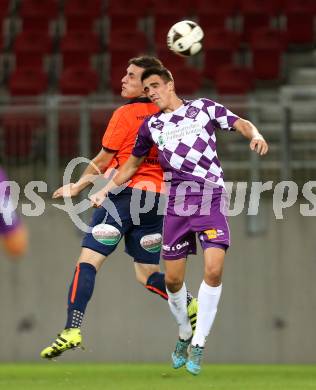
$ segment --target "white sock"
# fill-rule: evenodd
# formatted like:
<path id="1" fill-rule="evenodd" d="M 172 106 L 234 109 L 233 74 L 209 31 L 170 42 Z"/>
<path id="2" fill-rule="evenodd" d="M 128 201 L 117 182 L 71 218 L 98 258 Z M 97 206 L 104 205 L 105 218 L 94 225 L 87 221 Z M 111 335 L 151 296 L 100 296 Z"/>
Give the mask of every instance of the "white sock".
<path id="1" fill-rule="evenodd" d="M 212 326 L 216 315 L 218 303 L 219 301 L 222 289 L 222 284 L 216 287 L 210 286 L 203 281 L 200 287 L 198 295 L 198 308 L 196 330 L 192 340 L 192 345 L 196 345 L 204 347 L 206 340 L 206 338 L 210 332 Z"/>
<path id="2" fill-rule="evenodd" d="M 179 326 L 179 337 L 185 340 L 189 339 L 192 335 L 192 331 L 187 311 L 187 289 L 184 283 L 179 291 L 175 293 L 170 292 L 166 287 L 168 295 L 168 303 L 171 311 L 176 320 L 176 321 Z"/>

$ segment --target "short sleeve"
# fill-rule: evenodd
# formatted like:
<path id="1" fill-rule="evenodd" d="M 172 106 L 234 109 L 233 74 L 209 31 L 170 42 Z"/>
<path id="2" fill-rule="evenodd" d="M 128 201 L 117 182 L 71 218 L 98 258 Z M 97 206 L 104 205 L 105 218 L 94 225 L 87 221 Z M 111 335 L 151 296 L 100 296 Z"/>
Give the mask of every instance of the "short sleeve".
<path id="1" fill-rule="evenodd" d="M 213 126 L 216 128 L 224 130 L 234 130 L 233 126 L 235 122 L 239 119 L 239 116 L 235 114 L 228 109 L 224 106 L 219 103 L 206 99 L 204 99 L 204 103 L 206 107 L 208 113 L 211 119 Z"/>
<path id="2" fill-rule="evenodd" d="M 140 127 L 138 133 L 132 153 L 135 157 L 142 157 L 148 155 L 150 151 L 154 144 L 148 125 L 148 120 L 145 120 L 141 126 Z"/>
<path id="3" fill-rule="evenodd" d="M 112 116 L 105 131 L 102 141 L 102 146 L 105 148 L 116 151 L 120 150 L 121 147 L 129 133 L 129 124 L 125 116 L 125 111 L 120 108 L 115 111 Z"/>

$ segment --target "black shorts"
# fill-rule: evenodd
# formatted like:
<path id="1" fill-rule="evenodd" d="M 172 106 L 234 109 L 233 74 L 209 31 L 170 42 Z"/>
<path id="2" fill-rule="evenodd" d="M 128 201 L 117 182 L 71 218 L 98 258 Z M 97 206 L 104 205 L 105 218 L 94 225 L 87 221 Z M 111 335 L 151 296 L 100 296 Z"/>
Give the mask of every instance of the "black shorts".
<path id="1" fill-rule="evenodd" d="M 138 196 L 140 200 L 140 207 L 144 205 L 145 199 L 147 192 L 128 188 L 116 195 L 110 194 L 109 199 L 111 206 L 107 205 L 107 199 L 102 207 L 95 210 L 90 226 L 93 230 L 86 234 L 81 245 L 105 256 L 110 255 L 116 248 L 123 236 L 125 240 L 125 250 L 127 254 L 134 258 L 134 261 L 147 264 L 159 264 L 162 235 L 163 215 L 158 215 L 158 209 L 160 194 L 151 194 L 154 198 L 152 209 L 145 213 L 139 214 L 139 219 L 135 225 L 131 212 L 131 204 L 132 192 L 138 191 Z M 117 213 L 111 212 L 114 204 Z"/>

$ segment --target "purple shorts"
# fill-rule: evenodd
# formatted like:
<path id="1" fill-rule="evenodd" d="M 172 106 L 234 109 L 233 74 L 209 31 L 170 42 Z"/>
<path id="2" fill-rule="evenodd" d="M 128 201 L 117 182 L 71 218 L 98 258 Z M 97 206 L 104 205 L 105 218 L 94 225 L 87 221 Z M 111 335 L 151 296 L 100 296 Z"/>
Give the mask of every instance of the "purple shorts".
<path id="1" fill-rule="evenodd" d="M 200 209 L 189 216 L 180 216 L 173 213 L 169 213 L 164 217 L 163 238 L 163 248 L 162 255 L 164 260 L 173 260 L 185 258 L 190 254 L 196 254 L 196 234 L 197 232 L 203 250 L 210 247 L 217 247 L 226 250 L 230 245 L 230 233 L 226 215 L 221 200 L 223 195 L 219 193 L 212 195 L 209 212 L 207 215 L 201 215 Z M 199 196 L 191 196 L 187 203 L 194 204 L 199 204 Z"/>

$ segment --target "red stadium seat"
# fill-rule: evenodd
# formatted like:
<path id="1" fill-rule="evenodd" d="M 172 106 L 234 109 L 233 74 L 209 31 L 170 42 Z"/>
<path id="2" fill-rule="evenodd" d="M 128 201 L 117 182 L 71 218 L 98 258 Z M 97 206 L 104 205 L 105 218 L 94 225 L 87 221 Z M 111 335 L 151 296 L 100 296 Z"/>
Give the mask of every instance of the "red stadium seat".
<path id="1" fill-rule="evenodd" d="M 22 19 L 22 25 L 23 31 L 48 31 L 49 29 L 50 22 L 58 17 L 59 5 L 57 0 L 40 0 L 42 1 L 34 0 L 25 0 L 21 3 L 20 16 Z"/>
<path id="2" fill-rule="evenodd" d="M 41 67 L 28 67 L 24 68 L 22 67 L 16 69 L 11 75 L 9 81 L 9 90 L 11 95 L 18 96 L 37 95 L 45 93 L 47 89 L 48 85 L 48 77 L 43 71 Z"/>
<path id="3" fill-rule="evenodd" d="M 112 32 L 110 39 L 109 46 L 109 50 L 124 50 L 131 49 L 131 46 L 133 46 L 139 51 L 146 51 L 147 49 L 148 43 L 146 35 L 142 32 L 138 31 L 128 31 L 124 30 L 122 31 L 118 31 Z"/>
<path id="4" fill-rule="evenodd" d="M 190 15 L 191 7 L 190 0 L 182 0 L 181 2 L 181 6 L 179 6 L 179 3 L 175 2 L 171 2 L 168 0 L 151 0 L 150 5 L 150 12 L 156 19 L 157 15 L 159 18 L 161 17 L 170 15 L 178 17 L 180 19 L 184 17 L 188 17 Z"/>
<path id="5" fill-rule="evenodd" d="M 240 67 L 233 65 L 227 65 L 220 68 L 217 72 L 215 78 L 215 87 L 218 94 L 223 95 L 242 95 L 246 94 L 252 90 L 254 86 L 253 76 L 252 72 L 248 69 Z"/>
<path id="6" fill-rule="evenodd" d="M 176 90 L 178 94 L 183 95 L 191 95 L 197 92 L 201 87 L 201 76 L 200 72 L 195 69 L 191 68 L 185 66 L 181 68 L 179 67 L 171 70 L 175 80 Z"/>
<path id="7" fill-rule="evenodd" d="M 99 37 L 91 32 L 76 31 L 68 33 L 61 39 L 60 45 L 62 57 L 63 65 L 64 68 L 80 65 L 86 66 L 90 65 L 91 56 L 100 52 L 100 42 Z"/>
<path id="8" fill-rule="evenodd" d="M 205 35 L 203 43 L 205 57 L 204 60 L 204 76 L 209 79 L 213 79 L 218 69 L 227 64 L 231 64 L 233 61 L 233 57 L 239 48 L 240 42 L 240 35 L 237 33 L 223 29 L 205 29 L 204 31 Z"/>
<path id="9" fill-rule="evenodd" d="M 3 20 L 7 17 L 8 17 L 10 9 L 10 1 L 8 0 L 0 0 L 0 25 L 2 25 Z"/>
<path id="10" fill-rule="evenodd" d="M 99 79 L 98 75 L 96 71 L 88 67 L 84 67 L 74 67 L 66 69 L 62 72 L 60 79 L 60 90 L 62 94 L 69 95 L 86 95 L 94 92 L 97 90 Z"/>
<path id="11" fill-rule="evenodd" d="M 237 0 L 227 0 L 219 2 L 216 0 L 195 0 L 194 5 L 193 12 L 197 15 L 199 23 L 203 29 L 218 28 L 225 28 L 228 18 L 234 16 L 237 10 Z"/>
<path id="12" fill-rule="evenodd" d="M 65 4 L 64 12 L 66 24 L 66 31 L 93 31 L 93 27 L 96 20 L 102 17 L 102 0 L 88 0 L 90 1 L 83 0 L 68 0 Z"/>
<path id="13" fill-rule="evenodd" d="M 189 1 L 182 1 L 181 6 L 176 2 L 170 2 L 167 0 L 153 0 L 151 10 L 154 20 L 154 39 L 156 44 L 160 45 L 165 44 L 166 40 L 166 36 L 168 31 L 173 24 L 182 20 L 186 19 L 190 19 L 190 6 Z"/>
<path id="14" fill-rule="evenodd" d="M 124 31 L 117 32 L 113 32 L 109 43 L 110 59 L 110 71 L 117 67 L 121 67 L 123 65 L 125 69 L 128 60 L 133 57 L 139 55 L 146 53 L 148 44 L 146 35 L 144 33 L 137 31 Z M 135 43 L 134 45 L 130 43 Z"/>
<path id="15" fill-rule="evenodd" d="M 314 18 L 316 5 L 311 2 L 305 1 L 300 2 L 300 1 L 287 0 L 284 4 L 284 8 L 283 11 L 286 17 L 286 29 L 287 39 L 289 44 L 309 44 L 314 42 Z"/>
<path id="16" fill-rule="evenodd" d="M 138 23 L 140 19 L 144 17 L 147 11 L 148 7 L 148 0 L 113 0 L 109 2 L 106 12 L 110 22 L 110 29 L 111 33 L 117 31 L 127 30 L 132 31 L 136 31 L 138 27 Z"/>
<path id="17" fill-rule="evenodd" d="M 3 115 L 1 122 L 1 126 L 3 130 L 2 139 L 3 140 L 2 149 L 4 160 L 13 163 L 24 163 L 34 158 L 39 148 L 39 144 L 40 136 L 44 127 L 44 118 L 39 114 L 23 112 L 8 114 Z"/>
<path id="18" fill-rule="evenodd" d="M 42 67 L 43 65 L 44 56 L 50 54 L 52 50 L 52 41 L 47 32 L 40 33 L 37 31 L 29 31 L 27 32 L 22 32 L 16 39 L 14 43 L 14 49 L 17 67 L 23 66 L 24 67 Z"/>
<path id="19" fill-rule="evenodd" d="M 278 31 L 264 28 L 262 28 L 253 32 L 250 42 L 250 46 L 252 54 L 252 67 L 255 79 L 264 80 L 274 80 L 280 78 L 281 73 L 282 55 L 283 52 L 286 48 L 285 36 Z"/>
<path id="20" fill-rule="evenodd" d="M 240 7 L 240 12 L 242 16 L 243 22 L 243 42 L 249 42 L 252 32 L 257 29 L 261 27 L 270 27 L 272 17 L 277 15 L 279 11 L 279 5 L 277 1 L 273 0 L 241 0 Z"/>

